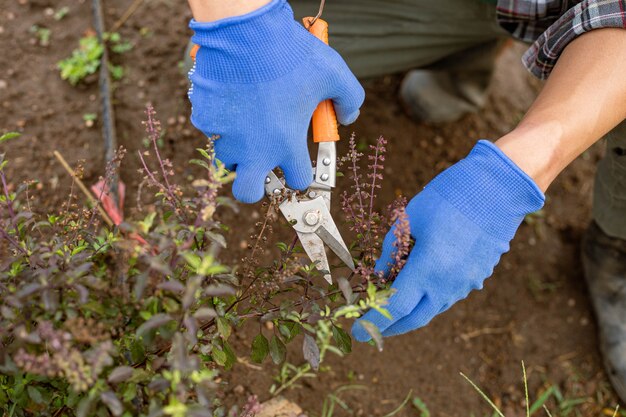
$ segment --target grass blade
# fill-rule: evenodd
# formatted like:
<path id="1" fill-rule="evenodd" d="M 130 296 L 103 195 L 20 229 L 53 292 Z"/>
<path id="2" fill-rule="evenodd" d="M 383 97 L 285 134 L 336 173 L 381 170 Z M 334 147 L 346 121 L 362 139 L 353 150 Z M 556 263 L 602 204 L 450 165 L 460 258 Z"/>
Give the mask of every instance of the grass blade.
<path id="1" fill-rule="evenodd" d="M 471 385 L 483 398 L 494 410 L 497 414 L 497 415 L 501 417 L 505 417 L 504 415 L 482 390 L 470 379 L 465 375 L 465 374 L 461 373 L 460 374 L 465 380 L 471 384 Z"/>

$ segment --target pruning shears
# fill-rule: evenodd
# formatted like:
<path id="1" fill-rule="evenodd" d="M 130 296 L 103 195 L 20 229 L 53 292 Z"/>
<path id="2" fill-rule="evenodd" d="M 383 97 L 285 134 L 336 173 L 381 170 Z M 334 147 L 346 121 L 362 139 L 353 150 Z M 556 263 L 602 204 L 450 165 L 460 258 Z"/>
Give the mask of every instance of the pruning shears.
<path id="1" fill-rule="evenodd" d="M 278 196 L 284 196 L 278 208 L 295 230 L 304 250 L 327 281 L 332 282 L 325 246 L 329 247 L 345 265 L 354 270 L 355 266 L 351 255 L 330 213 L 331 194 L 336 182 L 337 161 L 336 142 L 340 139 L 334 105 L 330 99 L 319 104 L 312 118 L 313 139 L 318 145 L 317 163 L 313 170 L 314 179 L 312 184 L 305 192 L 297 192 L 286 187 L 283 180 L 278 178 L 274 172 L 270 172 L 265 181 L 265 190 L 267 198 L 274 199 Z M 317 17 L 308 17 L 303 19 L 305 27 L 317 38 L 328 44 L 328 24 L 320 18 L 324 4 L 323 0 Z"/>
<path id="2" fill-rule="evenodd" d="M 265 192 L 267 197 L 273 201 L 278 201 L 280 211 L 295 230 L 305 252 L 327 281 L 332 284 L 332 279 L 325 247 L 329 247 L 345 265 L 354 270 L 354 261 L 330 213 L 331 194 L 336 182 L 337 161 L 336 142 L 340 140 L 336 115 L 332 100 L 327 100 L 319 104 L 312 118 L 313 140 L 319 145 L 316 165 L 313 171 L 313 183 L 305 192 L 298 192 L 287 187 L 284 180 L 278 177 L 274 172 L 270 172 L 265 180 Z M 328 23 L 320 18 L 324 8 L 325 0 L 321 0 L 319 12 L 315 17 L 307 17 L 303 19 L 304 26 L 317 38 L 328 45 Z M 194 60 L 199 47 L 195 44 L 189 54 Z"/>

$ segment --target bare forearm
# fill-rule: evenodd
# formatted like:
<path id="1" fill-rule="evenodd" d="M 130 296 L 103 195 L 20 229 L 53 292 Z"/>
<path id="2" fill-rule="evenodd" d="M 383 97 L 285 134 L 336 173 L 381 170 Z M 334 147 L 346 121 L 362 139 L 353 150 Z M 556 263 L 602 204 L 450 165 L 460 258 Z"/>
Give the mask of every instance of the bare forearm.
<path id="1" fill-rule="evenodd" d="M 243 15 L 251 12 L 269 3 L 272 0 L 188 0 L 194 19 L 199 22 L 210 22 L 230 17 Z"/>
<path id="2" fill-rule="evenodd" d="M 522 121 L 514 131 L 498 140 L 496 144 L 545 191 L 560 172 L 572 161 L 605 134 L 626 118 L 626 77 L 623 71 L 626 66 L 626 29 L 599 29 L 586 34 L 572 42 L 564 51 L 543 90 Z"/>

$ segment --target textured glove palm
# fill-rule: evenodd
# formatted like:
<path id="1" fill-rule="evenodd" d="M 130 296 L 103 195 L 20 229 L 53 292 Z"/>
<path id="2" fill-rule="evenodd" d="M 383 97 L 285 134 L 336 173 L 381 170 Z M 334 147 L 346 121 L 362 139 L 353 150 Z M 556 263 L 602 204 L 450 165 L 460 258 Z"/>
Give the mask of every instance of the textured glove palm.
<path id="1" fill-rule="evenodd" d="M 236 169 L 237 177 L 233 185 L 233 193 L 238 200 L 248 203 L 259 201 L 264 196 L 264 181 L 269 171 L 279 166 L 284 172 L 287 183 L 291 188 L 304 189 L 312 182 L 312 167 L 306 139 L 311 117 L 318 104 L 328 98 L 334 101 L 339 122 L 347 125 L 355 121 L 364 100 L 364 91 L 341 57 L 332 49 L 316 38 L 294 19 L 292 10 L 285 0 L 274 0 L 266 6 L 250 14 L 209 23 L 191 22 L 190 26 L 195 32 L 192 41 L 201 47 L 196 56 L 196 64 L 190 72 L 191 87 L 189 95 L 192 105 L 191 123 L 208 136 L 220 136 L 215 144 L 216 156 L 230 169 Z"/>
<path id="2" fill-rule="evenodd" d="M 392 285 L 396 290 L 387 307 L 393 318 L 389 320 L 376 311 L 370 311 L 362 319 L 375 324 L 384 336 L 398 335 L 424 326 L 459 300 L 464 299 L 473 290 L 482 288 L 484 280 L 491 275 L 501 256 L 509 250 L 509 244 L 526 215 L 540 209 L 544 202 L 543 194 L 533 181 L 493 144 L 487 141 L 479 141 L 468 157 L 443 172 L 430 183 L 408 204 L 407 209 L 412 236 L 416 241 L 404 267 Z M 382 255 L 376 264 L 378 270 L 388 274 L 393 258 L 395 237 L 391 231 L 385 238 Z M 368 341 L 370 336 L 357 320 L 352 331 L 358 341 Z"/>

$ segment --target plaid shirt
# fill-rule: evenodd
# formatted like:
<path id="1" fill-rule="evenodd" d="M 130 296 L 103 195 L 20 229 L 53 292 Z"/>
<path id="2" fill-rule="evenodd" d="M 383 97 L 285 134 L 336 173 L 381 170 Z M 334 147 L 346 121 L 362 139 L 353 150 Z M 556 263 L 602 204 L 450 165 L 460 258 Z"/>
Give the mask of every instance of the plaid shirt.
<path id="1" fill-rule="evenodd" d="M 626 0 L 497 0 L 497 16 L 501 26 L 515 37 L 525 42 L 534 42 L 523 58 L 524 65 L 538 78 L 546 79 L 566 46 L 577 37 L 589 31 L 600 28 L 626 28 Z"/>

